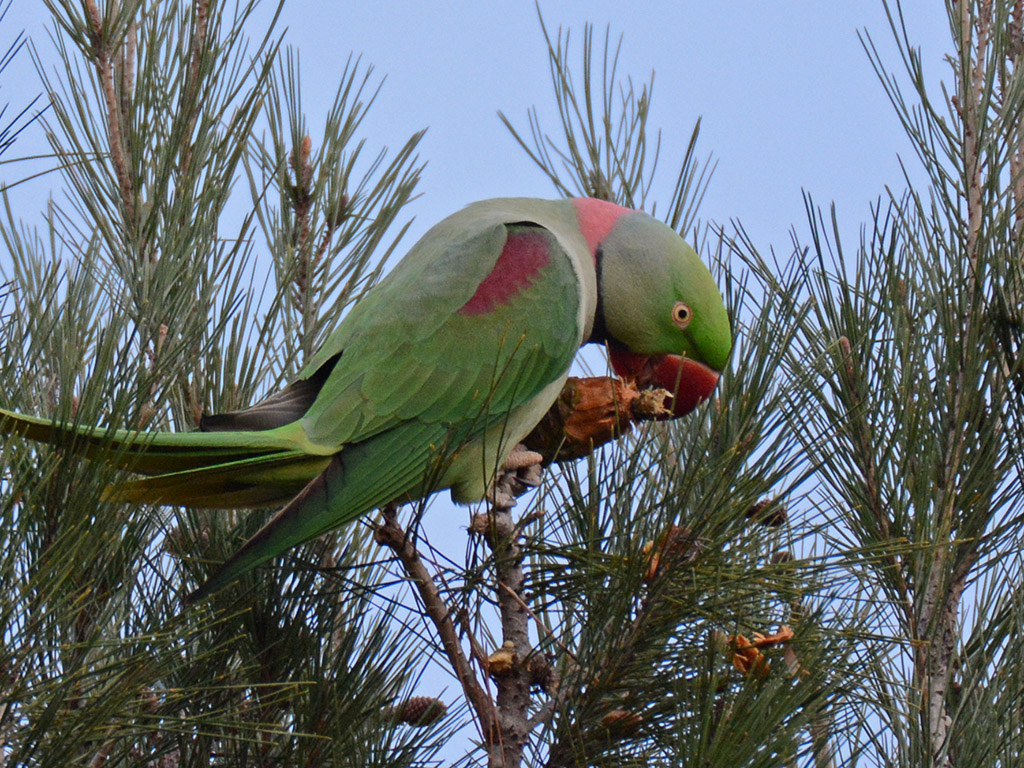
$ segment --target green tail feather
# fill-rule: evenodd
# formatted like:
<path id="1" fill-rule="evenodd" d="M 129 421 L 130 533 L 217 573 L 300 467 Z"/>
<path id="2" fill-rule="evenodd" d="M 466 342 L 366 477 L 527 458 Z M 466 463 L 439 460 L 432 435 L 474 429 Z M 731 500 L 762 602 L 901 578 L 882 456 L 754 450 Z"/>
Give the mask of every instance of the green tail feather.
<path id="1" fill-rule="evenodd" d="M 217 509 L 271 506 L 284 504 L 295 496 L 316 476 L 327 467 L 331 457 L 311 455 L 298 451 L 288 451 L 219 464 L 213 466 L 163 474 L 139 480 L 121 483 L 108 489 L 104 496 L 106 500 L 120 502 L 165 504 Z"/>
<path id="2" fill-rule="evenodd" d="M 412 423 L 326 455 L 321 447 L 311 444 L 297 422 L 268 431 L 206 432 L 179 433 L 118 430 L 61 424 L 0 409 L 0 434 L 18 435 L 41 442 L 64 445 L 86 458 L 150 476 L 109 487 L 104 497 L 110 501 L 163 503 L 212 508 L 233 508 L 284 504 L 283 508 L 206 582 L 188 600 L 195 601 L 227 585 L 245 571 L 298 544 L 352 520 L 369 510 L 391 500 L 423 497 L 424 470 L 429 466 L 436 445 L 444 441 L 448 429 L 444 425 Z"/>
<path id="3" fill-rule="evenodd" d="M 198 469 L 285 452 L 302 452 L 305 447 L 294 438 L 297 425 L 261 432 L 147 432 L 55 423 L 47 419 L 24 415 L 0 409 L 0 434 L 19 435 L 38 442 L 53 444 L 68 443 L 77 454 L 90 460 L 101 461 L 141 474 L 156 475 L 193 469 Z"/>
<path id="4" fill-rule="evenodd" d="M 310 538 L 309 520 L 322 518 L 332 506 L 333 499 L 330 487 L 338 476 L 344 472 L 340 453 L 329 460 L 327 467 L 303 488 L 301 492 L 279 511 L 205 582 L 197 589 L 185 597 L 185 604 L 192 604 L 225 587 L 246 571 L 270 559 L 286 549 Z"/>
<path id="5" fill-rule="evenodd" d="M 292 437 L 301 427 L 291 425 L 271 431 L 201 432 L 149 432 L 68 425 L 0 409 L 0 434 L 19 435 L 38 442 L 64 444 L 84 458 L 109 464 L 150 478 L 120 483 L 107 489 L 104 497 L 110 501 L 173 504 L 212 508 L 230 508 L 274 505 L 286 502 L 327 466 L 330 458 L 308 452 L 307 447 Z"/>

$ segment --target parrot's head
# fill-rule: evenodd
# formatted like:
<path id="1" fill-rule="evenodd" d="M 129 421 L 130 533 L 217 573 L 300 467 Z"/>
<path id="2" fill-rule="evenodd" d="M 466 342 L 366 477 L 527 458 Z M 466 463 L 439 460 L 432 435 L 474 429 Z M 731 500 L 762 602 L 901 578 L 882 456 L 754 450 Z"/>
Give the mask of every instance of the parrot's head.
<path id="1" fill-rule="evenodd" d="M 599 303 L 593 339 L 608 344 L 612 366 L 618 375 L 634 379 L 641 386 L 658 386 L 673 393 L 672 416 L 682 416 L 710 397 L 729 358 L 732 342 L 730 323 L 722 297 L 709 271 L 693 249 L 671 228 L 647 214 L 595 200 L 581 200 L 576 203 L 584 233 L 593 246 L 597 268 Z"/>

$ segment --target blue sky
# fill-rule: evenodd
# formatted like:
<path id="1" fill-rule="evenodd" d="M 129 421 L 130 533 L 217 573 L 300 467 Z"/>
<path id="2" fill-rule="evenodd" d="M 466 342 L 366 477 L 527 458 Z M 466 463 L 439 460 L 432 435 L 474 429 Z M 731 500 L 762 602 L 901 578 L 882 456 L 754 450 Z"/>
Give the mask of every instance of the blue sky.
<path id="1" fill-rule="evenodd" d="M 665 198 L 696 118 L 704 119 L 699 149 L 719 161 L 701 215 L 716 222 L 741 221 L 759 248 L 788 248 L 790 226 L 803 224 L 802 190 L 810 191 L 821 205 L 835 200 L 845 225 L 853 234 L 869 213 L 868 204 L 889 187 L 903 188 L 899 156 L 912 160 L 910 149 L 857 38 L 857 30 L 867 28 L 894 69 L 899 66 L 881 2 L 822 2 L 818 0 L 735 0 L 731 3 L 541 1 L 548 28 L 571 27 L 579 51 L 584 21 L 624 37 L 620 71 L 642 81 L 655 71 L 652 123 L 663 130 L 661 197 Z M 551 187 L 517 147 L 495 115 L 499 108 L 524 127 L 527 110 L 537 104 L 547 130 L 555 131 L 544 44 L 533 3 L 526 0 L 429 3 L 396 0 L 368 3 L 299 0 L 286 4 L 282 18 L 289 44 L 300 51 L 306 104 L 312 126 L 318 126 L 332 97 L 349 51 L 360 54 L 388 79 L 364 127 L 370 142 L 398 148 L 415 129 L 430 128 L 420 150 L 429 163 L 414 210 L 416 235 L 442 216 L 476 199 L 507 195 L 551 196 Z M 913 0 L 905 10 L 910 37 L 921 45 L 935 75 L 941 74 L 940 56 L 948 47 L 944 10 Z M 34 41 L 44 62 L 55 61 L 43 3 L 23 0 L 14 3 L 0 31 L 9 36 L 22 27 Z M 0 98 L 20 106 L 40 90 L 29 57 L 23 54 L 0 80 Z M 57 179 L 56 175 L 12 191 L 14 210 L 31 218 Z M 39 136 L 28 135 L 8 157 L 40 149 Z M 7 181 L 18 177 L 18 166 L 5 166 L 0 173 Z"/>

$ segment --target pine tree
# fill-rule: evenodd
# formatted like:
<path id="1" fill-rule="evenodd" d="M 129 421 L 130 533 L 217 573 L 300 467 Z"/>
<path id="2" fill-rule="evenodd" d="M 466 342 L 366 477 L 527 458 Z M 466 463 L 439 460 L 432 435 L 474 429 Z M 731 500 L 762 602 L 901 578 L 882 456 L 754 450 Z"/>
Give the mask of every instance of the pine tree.
<path id="1" fill-rule="evenodd" d="M 541 487 L 512 505 L 481 505 L 466 512 L 456 548 L 432 541 L 423 524 L 427 503 L 388 509 L 298 548 L 193 608 L 180 600 L 267 518 L 260 514 L 126 506 L 102 500 L 113 471 L 78 459 L 69 445 L 41 446 L 13 438 L 0 446 L 0 763 L 13 766 L 424 765 L 1005 766 L 1021 762 L 1021 511 L 1022 278 L 1020 236 L 1024 213 L 1024 86 L 1016 68 L 1024 46 L 1024 2 L 947 0 L 952 45 L 945 88 L 930 87 L 897 4 L 887 5 L 904 72 L 892 75 L 865 32 L 864 46 L 915 149 L 927 183 L 882 197 L 856 248 L 843 247 L 840 222 L 808 201 L 808 237 L 785 259 L 766 258 L 743 231 L 701 223 L 699 207 L 713 164 L 698 159 L 696 123 L 667 204 L 656 199 L 660 135 L 647 124 L 654 85 L 618 76 L 618 42 L 586 27 L 581 42 L 543 26 L 560 125 L 549 133 L 532 111 L 526 132 L 501 118 L 559 195 L 589 195 L 644 208 L 699 244 L 724 286 L 736 334 L 732 363 L 711 403 L 677 423 L 616 412 L 620 391 L 601 375 L 573 382 L 545 425 L 583 424 L 603 447 L 580 443 L 574 457 L 548 450 Z M 5 408 L 110 428 L 193 429 L 202 413 L 236 409 L 285 383 L 388 264 L 404 234 L 422 166 L 416 133 L 398 150 L 377 149 L 360 131 L 380 87 L 372 68 L 351 58 L 323 127 L 309 126 L 303 112 L 299 62 L 275 28 L 256 28 L 253 3 L 48 0 L 60 60 L 38 66 L 49 105 L 33 127 L 44 127 L 60 177 L 40 228 L 29 228 L 5 191 L 0 378 Z M 536 467 L 522 467 L 498 478 L 513 495 L 536 480 Z M 452 680 L 444 691 L 429 688 L 440 669 Z M 25 120 L 0 133 L 0 150 Z"/>

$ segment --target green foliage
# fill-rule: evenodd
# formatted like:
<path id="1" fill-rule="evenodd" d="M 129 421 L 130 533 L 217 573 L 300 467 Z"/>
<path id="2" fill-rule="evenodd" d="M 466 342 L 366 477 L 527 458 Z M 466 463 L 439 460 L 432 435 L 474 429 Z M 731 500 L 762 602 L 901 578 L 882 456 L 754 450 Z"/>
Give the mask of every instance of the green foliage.
<path id="1" fill-rule="evenodd" d="M 302 349 L 282 350 L 282 337 L 294 327 L 294 265 L 311 251 L 286 247 L 283 227 L 267 217 L 271 192 L 295 209 L 281 120 L 269 119 L 268 104 L 278 105 L 278 40 L 271 28 L 253 45 L 245 34 L 254 5 L 239 6 L 233 17 L 209 3 L 108 4 L 101 15 L 95 4 L 50 3 L 62 71 L 41 75 L 53 102 L 43 119 L 67 192 L 67 203 L 51 203 L 40 232 L 21 226 L 8 201 L 0 231 L 7 251 L 2 376 L 6 406 L 91 425 L 193 428 L 203 410 L 233 408 L 276 385 L 301 362 Z M 291 764 L 310 760 L 342 765 L 405 765 L 429 755 L 444 742 L 448 725 L 414 729 L 393 724 L 390 706 L 407 695 L 419 672 L 410 643 L 393 625 L 391 610 L 366 611 L 369 594 L 341 577 L 364 560 L 351 538 L 320 541 L 294 555 L 305 567 L 249 582 L 200 609 L 183 611 L 181 596 L 204 558 L 223 559 L 242 518 L 205 516 L 186 510 L 132 509 L 102 501 L 102 489 L 114 478 L 103 465 L 82 464 L 64 447 L 45 448 L 13 440 L 2 445 L 1 623 L 3 761 L 10 765 Z M 371 163 L 361 159 L 356 131 L 366 105 L 343 90 L 330 116 L 324 176 L 304 191 L 310 205 L 302 222 L 317 234 L 318 261 L 308 285 L 340 310 L 355 296 L 402 231 L 397 215 L 416 183 L 415 136 L 392 159 L 383 148 Z M 225 213 L 250 191 L 235 182 L 246 167 L 264 174 L 241 218 Z M 274 254 L 279 270 L 261 288 L 260 250 Z M 368 82 L 369 73 L 353 62 L 345 82 Z M 300 125 L 297 76 L 293 78 L 292 120 Z M 320 328 L 309 322 L 310 344 Z"/>
<path id="2" fill-rule="evenodd" d="M 499 111 L 499 117 L 523 150 L 548 178 L 560 196 L 588 196 L 617 202 L 627 207 L 647 209 L 653 216 L 658 210 L 650 192 L 660 156 L 661 132 L 652 135 L 647 126 L 654 81 L 653 75 L 638 91 L 630 78 L 620 82 L 617 75 L 621 38 L 613 49 L 609 29 L 605 33 L 602 59 L 596 62 L 593 27 L 584 28 L 580 81 L 575 81 L 570 56 L 570 34 L 559 29 L 554 40 L 539 15 L 548 51 L 551 81 L 561 125 L 554 137 L 542 130 L 536 109 L 529 111 L 529 141 L 515 128 L 509 118 Z M 678 175 L 665 220 L 681 233 L 690 232 L 713 168 L 708 160 L 702 164 L 694 156 L 701 122 L 696 120 Z M 600 81 L 595 73 L 600 68 Z"/>

